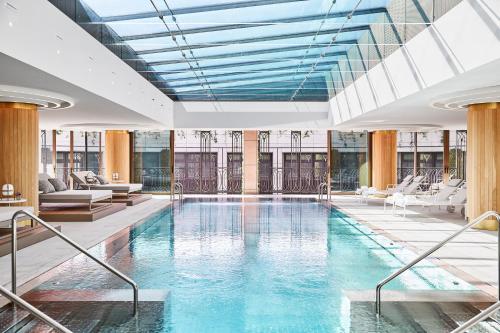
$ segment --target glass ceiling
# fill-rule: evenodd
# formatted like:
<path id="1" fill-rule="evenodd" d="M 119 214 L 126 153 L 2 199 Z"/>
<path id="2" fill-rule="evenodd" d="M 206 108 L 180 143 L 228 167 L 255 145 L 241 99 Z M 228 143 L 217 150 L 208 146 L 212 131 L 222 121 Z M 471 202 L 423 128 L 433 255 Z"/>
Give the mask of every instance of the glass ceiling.
<path id="1" fill-rule="evenodd" d="M 366 60 L 348 58 L 354 48 L 359 48 L 360 40 L 371 32 L 371 26 L 387 17 L 387 0 L 187 0 L 83 0 L 87 7 L 105 24 L 120 36 L 121 42 L 131 47 L 144 62 L 164 81 L 164 92 L 175 100 L 209 100 L 326 101 L 332 93 L 331 89 L 347 78 L 353 79 L 353 62 Z"/>

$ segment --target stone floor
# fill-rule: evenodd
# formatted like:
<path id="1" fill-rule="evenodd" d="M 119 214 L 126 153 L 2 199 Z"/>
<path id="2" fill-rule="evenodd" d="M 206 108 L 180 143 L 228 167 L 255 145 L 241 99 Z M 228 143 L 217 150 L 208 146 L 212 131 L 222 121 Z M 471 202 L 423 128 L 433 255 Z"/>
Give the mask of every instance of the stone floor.
<path id="1" fill-rule="evenodd" d="M 366 224 L 375 231 L 384 235 L 417 253 L 421 253 L 430 248 L 466 224 L 459 212 L 449 214 L 444 207 L 440 210 L 436 207 L 432 208 L 412 207 L 408 210 L 405 218 L 400 214 L 393 214 L 390 208 L 384 212 L 383 199 L 372 199 L 367 203 L 362 203 L 353 196 L 332 196 L 331 203 L 355 219 Z M 498 247 L 497 232 L 473 230 L 466 232 L 436 252 L 433 261 L 452 273 L 487 293 L 493 296 L 498 295 Z"/>
<path id="2" fill-rule="evenodd" d="M 131 207 L 93 222 L 63 222 L 51 223 L 54 225 L 61 225 L 63 233 L 84 247 L 89 248 L 101 242 L 112 235 L 125 228 L 143 219 L 152 213 L 168 206 L 170 201 L 168 196 L 153 196 L 153 199 Z M 72 257 L 79 252 L 56 236 L 47 240 L 18 251 L 17 260 L 17 271 L 18 287 L 29 281 L 31 281 L 18 291 L 22 292 L 30 289 L 37 284 L 36 277 Z M 0 283 L 5 287 L 10 288 L 11 283 L 10 264 L 11 258 L 8 254 L 7 256 L 0 257 Z"/>

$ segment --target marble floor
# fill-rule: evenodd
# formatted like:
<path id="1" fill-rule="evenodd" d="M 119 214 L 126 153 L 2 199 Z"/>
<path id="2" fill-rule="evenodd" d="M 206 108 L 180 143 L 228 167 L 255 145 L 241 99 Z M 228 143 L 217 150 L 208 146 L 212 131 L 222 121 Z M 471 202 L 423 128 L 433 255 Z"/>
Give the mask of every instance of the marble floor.
<path id="1" fill-rule="evenodd" d="M 50 224 L 62 226 L 62 232 L 70 238 L 86 248 L 90 248 L 123 229 L 143 219 L 149 215 L 163 208 L 167 207 L 170 203 L 169 196 L 153 196 L 152 199 L 135 206 L 128 207 L 124 210 L 98 220 L 93 222 L 55 222 Z M 37 284 L 36 277 L 76 255 L 78 251 L 57 237 L 55 237 L 18 251 L 17 260 L 17 272 L 18 286 L 24 285 L 18 289 L 21 293 L 30 289 Z M 11 282 L 11 256 L 0 257 L 0 283 L 5 287 L 10 288 Z"/>
<path id="2" fill-rule="evenodd" d="M 375 231 L 382 234 L 417 253 L 421 253 L 430 248 L 466 224 L 459 212 L 450 213 L 443 207 L 440 211 L 437 207 L 432 208 L 412 207 L 408 209 L 406 217 L 399 214 L 393 214 L 390 208 L 384 212 L 383 199 L 370 199 L 366 205 L 353 196 L 337 196 L 332 196 L 331 203 L 342 211 L 359 221 L 366 224 Z M 434 262 L 492 296 L 498 296 L 498 236 L 496 231 L 482 231 L 473 229 L 466 232 L 439 250 L 432 256 Z"/>

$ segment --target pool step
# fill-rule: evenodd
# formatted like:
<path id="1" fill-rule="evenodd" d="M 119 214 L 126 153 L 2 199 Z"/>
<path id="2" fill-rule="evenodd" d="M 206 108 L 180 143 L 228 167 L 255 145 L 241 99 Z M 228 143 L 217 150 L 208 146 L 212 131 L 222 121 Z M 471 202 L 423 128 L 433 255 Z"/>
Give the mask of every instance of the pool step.
<path id="1" fill-rule="evenodd" d="M 131 289 L 124 290 L 45 290 L 29 292 L 23 298 L 54 319 L 74 332 L 100 332 L 105 331 L 112 332 L 117 330 L 121 332 L 154 331 L 163 325 L 164 308 L 168 303 L 168 292 L 161 290 L 140 290 L 139 314 L 136 318 L 132 314 L 133 305 Z M 22 333 L 32 332 L 36 333 L 55 332 L 50 327 L 20 308 L 15 314 L 10 304 L 0 309 L 0 332 L 11 333 L 17 332 Z"/>
<path id="2" fill-rule="evenodd" d="M 412 333 L 435 332 L 449 332 L 456 328 L 475 315 L 482 309 L 486 308 L 491 303 L 478 303 L 474 304 L 470 303 L 444 302 L 398 302 L 391 301 L 384 302 L 382 316 L 377 319 L 374 312 L 374 302 L 351 302 L 351 328 L 350 332 L 355 333 L 367 332 L 390 333 L 397 333 L 401 332 L 401 327 L 405 327 L 405 332 Z M 496 333 L 500 332 L 500 325 L 494 320 L 487 320 L 470 329 L 469 333 Z M 358 320 L 363 317 L 365 320 Z M 366 320 L 366 318 L 371 318 L 371 320 Z"/>

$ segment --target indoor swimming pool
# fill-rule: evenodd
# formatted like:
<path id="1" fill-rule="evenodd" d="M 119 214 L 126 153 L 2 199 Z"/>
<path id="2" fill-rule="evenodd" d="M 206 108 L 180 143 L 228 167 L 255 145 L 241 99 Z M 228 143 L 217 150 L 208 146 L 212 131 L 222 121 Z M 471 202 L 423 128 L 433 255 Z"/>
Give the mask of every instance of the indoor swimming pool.
<path id="1" fill-rule="evenodd" d="M 122 235 L 121 239 L 100 243 L 92 251 L 135 280 L 141 289 L 165 290 L 170 293 L 158 316 L 149 316 L 147 328 L 139 328 L 138 331 L 183 332 L 350 332 L 352 323 L 351 305 L 347 293 L 373 291 L 377 283 L 416 255 L 336 210 L 310 199 L 220 199 L 186 199 L 183 203 L 156 213 Z M 110 289 L 128 289 L 126 285 L 84 257 L 79 255 L 58 268 L 49 279 L 39 286 L 37 290 Z M 474 290 L 472 286 L 429 262 L 425 262 L 389 284 L 386 290 Z M 119 325 L 103 324 L 99 331 L 120 331 Z M 141 310 L 139 317 L 144 316 L 147 310 Z"/>

